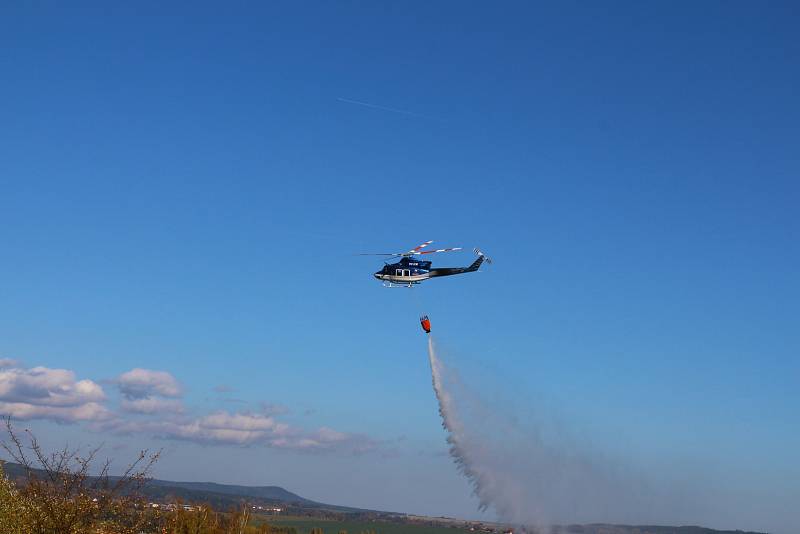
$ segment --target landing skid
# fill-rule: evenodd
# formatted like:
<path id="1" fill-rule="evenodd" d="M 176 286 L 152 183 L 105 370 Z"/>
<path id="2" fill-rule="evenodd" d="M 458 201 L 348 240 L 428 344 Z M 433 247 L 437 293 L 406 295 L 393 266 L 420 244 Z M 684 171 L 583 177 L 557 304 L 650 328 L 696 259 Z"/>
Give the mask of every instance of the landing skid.
<path id="1" fill-rule="evenodd" d="M 401 284 L 399 284 L 391 282 L 383 282 L 382 285 L 387 288 L 412 288 L 419 282 L 412 282 Z"/>

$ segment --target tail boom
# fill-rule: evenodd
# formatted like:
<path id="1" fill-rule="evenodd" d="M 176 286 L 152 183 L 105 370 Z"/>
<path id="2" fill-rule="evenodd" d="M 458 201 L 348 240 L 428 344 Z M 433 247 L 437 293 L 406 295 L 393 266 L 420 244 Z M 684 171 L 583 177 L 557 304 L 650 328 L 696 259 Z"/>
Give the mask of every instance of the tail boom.
<path id="1" fill-rule="evenodd" d="M 477 271 L 486 259 L 485 255 L 478 250 L 478 258 L 470 265 L 466 267 L 442 268 L 432 269 L 429 273 L 431 278 L 435 277 L 448 276 L 460 274 Z"/>

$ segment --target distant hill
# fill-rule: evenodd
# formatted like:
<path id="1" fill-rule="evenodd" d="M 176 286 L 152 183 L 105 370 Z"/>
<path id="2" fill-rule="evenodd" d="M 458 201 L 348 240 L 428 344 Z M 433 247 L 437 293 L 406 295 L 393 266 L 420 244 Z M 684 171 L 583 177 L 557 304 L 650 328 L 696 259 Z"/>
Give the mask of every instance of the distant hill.
<path id="1" fill-rule="evenodd" d="M 150 489 L 156 493 L 161 493 L 180 490 L 194 494 L 209 494 L 229 495 L 239 497 L 247 497 L 280 503 L 311 506 L 320 506 L 321 504 L 304 498 L 279 486 L 248 486 L 230 485 L 207 482 L 179 482 L 154 479 L 149 482 Z"/>
<path id="2" fill-rule="evenodd" d="M 227 505 L 236 504 L 243 502 L 282 505 L 301 509 L 353 513 L 371 512 L 372 511 L 357 508 L 321 503 L 307 499 L 278 486 L 246 486 L 222 484 L 210 482 L 178 482 L 153 479 L 142 489 L 145 495 L 156 500 L 178 499 L 193 502 L 207 502 L 211 504 Z"/>
<path id="3" fill-rule="evenodd" d="M 348 513 L 370 512 L 362 509 L 319 503 L 302 497 L 279 486 L 245 486 L 221 484 L 210 482 L 181 482 L 152 479 L 142 488 L 142 495 L 155 502 L 179 501 L 197 503 L 207 503 L 215 507 L 226 508 L 246 502 L 254 504 L 281 505 L 310 511 L 315 510 Z M 8 477 L 12 479 L 23 477 L 25 473 L 23 466 L 12 462 L 5 462 L 3 468 Z"/>

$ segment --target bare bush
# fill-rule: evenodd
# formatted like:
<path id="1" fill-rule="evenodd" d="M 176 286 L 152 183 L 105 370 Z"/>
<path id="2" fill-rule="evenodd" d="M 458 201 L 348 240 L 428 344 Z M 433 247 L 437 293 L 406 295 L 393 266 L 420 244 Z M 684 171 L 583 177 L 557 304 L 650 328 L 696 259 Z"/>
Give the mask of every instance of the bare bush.
<path id="1" fill-rule="evenodd" d="M 246 506 L 227 512 L 218 512 L 207 506 L 191 506 L 186 509 L 178 503 L 166 509 L 149 507 L 139 492 L 150 478 L 149 473 L 161 453 L 142 450 L 121 476 L 109 476 L 111 461 L 106 459 L 94 473 L 93 468 L 100 449 L 62 448 L 48 455 L 29 429 L 19 434 L 8 417 L 4 422 L 7 439 L 0 441 L 0 446 L 22 469 L 22 474 L 14 482 L 6 476 L 0 461 L 0 534 L 266 534 L 286 531 L 280 528 L 274 529 L 265 523 L 255 526 L 251 525 L 250 509 Z"/>
<path id="2" fill-rule="evenodd" d="M 160 453 L 142 450 L 121 476 L 113 477 L 109 475 L 111 460 L 105 460 L 94 475 L 91 470 L 101 448 L 84 450 L 65 447 L 48 455 L 35 437 L 27 428 L 21 435 L 14 428 L 8 417 L 5 422 L 7 439 L 0 441 L 0 445 L 15 463 L 22 465 L 25 477 L 15 486 L 4 476 L 0 492 L 0 526 L 6 520 L 25 527 L 20 531 L 31 534 L 73 534 L 96 533 L 135 534 L 151 526 L 152 518 L 144 512 L 144 504 L 139 493 Z M 9 529 L 2 532 L 15 532 Z"/>

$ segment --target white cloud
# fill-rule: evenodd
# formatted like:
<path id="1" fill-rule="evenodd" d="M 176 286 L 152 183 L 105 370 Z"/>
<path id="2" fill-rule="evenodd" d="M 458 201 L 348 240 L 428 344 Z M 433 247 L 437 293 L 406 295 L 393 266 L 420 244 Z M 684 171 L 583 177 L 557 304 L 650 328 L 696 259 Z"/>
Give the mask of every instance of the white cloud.
<path id="1" fill-rule="evenodd" d="M 258 413 L 218 411 L 201 417 L 191 419 L 114 421 L 101 425 L 104 429 L 123 434 L 147 433 L 159 438 L 182 440 L 209 445 L 262 446 L 304 452 L 337 452 L 362 453 L 378 448 L 377 442 L 365 436 L 341 432 L 325 427 L 313 432 L 309 432 L 277 420 L 272 416 Z"/>
<path id="2" fill-rule="evenodd" d="M 0 358 L 0 369 L 6 368 L 9 367 L 15 367 L 19 366 L 19 362 L 16 360 L 8 358 Z"/>
<path id="3" fill-rule="evenodd" d="M 277 436 L 287 435 L 292 432 L 288 424 L 277 422 L 273 417 L 261 414 L 241 413 L 230 413 L 226 411 L 220 411 L 186 422 L 166 422 L 161 425 L 160 430 L 164 437 L 176 438 L 205 443 L 247 445 L 266 441 Z"/>
<path id="4" fill-rule="evenodd" d="M 135 399 L 123 399 L 121 403 L 122 410 L 133 413 L 145 414 L 172 413 L 183 413 L 184 409 L 183 403 L 177 399 L 167 399 L 155 397 L 146 397 Z"/>
<path id="5" fill-rule="evenodd" d="M 139 399 L 157 395 L 159 396 L 175 398 L 182 396 L 182 388 L 176 379 L 169 372 L 135 368 L 120 375 L 115 381 L 121 393 L 128 399 Z"/>
<path id="6" fill-rule="evenodd" d="M 26 369 L 13 366 L 15 362 L 6 364 L 0 371 L 0 414 L 7 415 L 21 419 L 29 419 L 42 418 L 65 422 L 106 420 L 112 415 L 101 403 L 107 399 L 101 386 L 90 380 L 77 380 L 73 371 L 62 369 L 52 369 L 44 367 L 37 367 Z"/>
<path id="7" fill-rule="evenodd" d="M 361 453 L 377 448 L 377 442 L 363 435 L 346 433 L 325 426 L 311 432 L 278 419 L 289 411 L 284 405 L 262 404 L 259 412 L 231 412 L 223 410 L 195 417 L 183 416 L 185 409 L 180 397 L 182 389 L 177 380 L 167 372 L 134 368 L 113 380 L 123 395 L 117 412 L 109 409 L 105 393 L 99 384 L 89 379 L 78 380 L 72 370 L 41 367 L 23 368 L 16 361 L 0 359 L 0 414 L 23 420 L 44 419 L 65 423 L 84 422 L 91 429 L 121 434 L 145 434 L 166 439 L 189 441 L 208 445 L 259 446 L 305 452 L 338 452 Z"/>
<path id="8" fill-rule="evenodd" d="M 182 389 L 179 383 L 169 372 L 136 368 L 122 374 L 114 380 L 123 396 L 120 406 L 123 411 L 131 413 L 173 415 L 183 413 L 184 409 L 183 403 L 178 399 L 182 394 Z"/>
<path id="9" fill-rule="evenodd" d="M 59 422 L 103 421 L 113 418 L 113 414 L 105 407 L 98 403 L 92 402 L 75 406 L 46 406 L 17 402 L 0 402 L 0 414 L 23 420 L 36 419 L 47 419 Z"/>
<path id="10" fill-rule="evenodd" d="M 90 380 L 75 381 L 75 372 L 63 369 L 52 369 L 44 367 L 35 367 L 30 369 L 10 368 L 0 371 L 0 401 L 23 402 L 40 405 L 59 406 L 74 406 L 90 402 L 96 402 L 105 400 L 105 395 L 100 385 Z"/>

